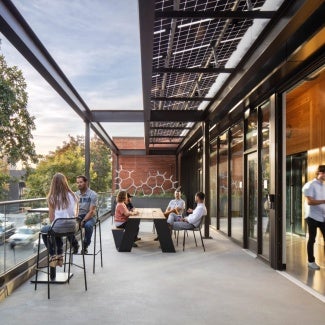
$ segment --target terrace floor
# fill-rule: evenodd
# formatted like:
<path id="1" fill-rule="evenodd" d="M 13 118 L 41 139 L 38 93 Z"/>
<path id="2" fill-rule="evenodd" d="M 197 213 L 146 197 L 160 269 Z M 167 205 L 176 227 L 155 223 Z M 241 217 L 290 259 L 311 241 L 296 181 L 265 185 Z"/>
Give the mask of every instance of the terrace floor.
<path id="1" fill-rule="evenodd" d="M 205 240 L 206 252 L 195 246 L 192 234 L 188 237 L 185 251 L 178 245 L 176 253 L 161 253 L 158 242 L 153 242 L 152 223 L 148 222 L 140 224 L 140 234 L 141 240 L 131 253 L 120 253 L 116 251 L 111 232 L 111 222 L 108 218 L 102 225 L 104 268 L 100 267 L 99 255 L 96 261 L 96 274 L 92 273 L 92 256 L 87 257 L 88 272 L 87 276 L 88 291 L 84 290 L 82 269 L 74 268 L 74 274 L 69 284 L 51 286 L 51 300 L 47 299 L 47 285 L 40 284 L 36 292 L 31 282 L 26 282 L 0 304 L 1 324 L 38 324 L 43 322 L 47 324 L 203 324 L 319 324 L 324 323 L 325 311 L 323 302 L 293 283 L 260 260 L 253 257 L 221 234 L 211 230 L 212 239 Z"/>

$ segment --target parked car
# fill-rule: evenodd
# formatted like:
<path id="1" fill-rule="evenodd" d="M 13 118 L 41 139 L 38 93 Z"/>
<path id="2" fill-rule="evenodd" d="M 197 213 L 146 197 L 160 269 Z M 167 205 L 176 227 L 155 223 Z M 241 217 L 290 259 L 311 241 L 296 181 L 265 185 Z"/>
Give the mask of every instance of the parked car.
<path id="1" fill-rule="evenodd" d="M 9 241 L 11 245 L 19 245 L 24 246 L 29 244 L 35 241 L 38 237 L 38 235 L 39 229 L 37 228 L 23 226 L 19 228 L 18 228 L 16 232 L 16 233 L 9 237 L 8 241 Z"/>
<path id="2" fill-rule="evenodd" d="M 37 253 L 38 249 L 38 241 L 40 240 L 36 239 L 33 243 L 33 252 L 36 253 Z M 45 247 L 45 245 L 42 239 L 40 241 L 40 251 L 42 251 Z"/>
<path id="3" fill-rule="evenodd" d="M 4 222 L 0 221 L 0 244 L 3 244 L 10 236 L 14 234 L 16 229 L 15 227 L 15 223 L 11 222 Z"/>

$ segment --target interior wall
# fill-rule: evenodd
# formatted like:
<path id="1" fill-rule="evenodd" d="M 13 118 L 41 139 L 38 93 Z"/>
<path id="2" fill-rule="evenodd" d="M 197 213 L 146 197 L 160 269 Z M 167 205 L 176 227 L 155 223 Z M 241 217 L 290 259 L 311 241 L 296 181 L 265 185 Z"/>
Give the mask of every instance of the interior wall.
<path id="1" fill-rule="evenodd" d="M 319 164 L 325 164 L 325 69 L 320 74 L 315 76 L 294 89 L 287 94 L 286 101 L 286 154 L 289 155 L 296 153 L 307 151 L 308 159 L 308 179 L 312 179 L 315 175 L 315 170 Z"/>

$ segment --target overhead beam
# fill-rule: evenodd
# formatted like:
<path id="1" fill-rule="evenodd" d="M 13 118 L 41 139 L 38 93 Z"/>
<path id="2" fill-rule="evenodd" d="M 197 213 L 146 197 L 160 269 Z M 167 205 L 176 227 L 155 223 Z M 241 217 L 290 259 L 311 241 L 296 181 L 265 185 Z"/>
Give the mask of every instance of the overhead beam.
<path id="1" fill-rule="evenodd" d="M 151 135 L 148 137 L 153 138 L 159 138 L 163 139 L 170 138 L 183 138 L 186 136 L 182 135 Z"/>
<path id="2" fill-rule="evenodd" d="M 22 55 L 62 98 L 81 118 L 85 122 L 90 122 L 90 126 L 102 139 L 110 148 L 115 153 L 119 152 L 116 146 L 105 131 L 97 125 L 91 122 L 90 115 L 90 109 L 68 79 L 29 25 L 11 1 L 1 1 L 0 3 L 0 20 L 1 32 L 9 41 Z"/>
<path id="3" fill-rule="evenodd" d="M 192 128 L 188 127 L 184 127 L 168 126 L 169 127 L 163 126 L 165 127 L 150 127 L 150 130 L 171 130 L 169 129 L 176 130 L 189 130 Z"/>
<path id="4" fill-rule="evenodd" d="M 144 122 L 144 111 L 142 110 L 92 110 L 91 113 L 91 120 L 94 122 Z"/>
<path id="5" fill-rule="evenodd" d="M 153 42 L 154 19 L 155 5 L 155 0 L 138 0 L 139 15 L 140 35 L 141 61 L 142 83 L 143 102 L 144 116 L 144 124 L 145 146 L 148 154 L 149 153 L 148 140 L 149 132 L 149 128 L 150 124 L 149 119 L 151 107 L 150 97 L 151 93 L 152 77 L 152 64 Z"/>
<path id="6" fill-rule="evenodd" d="M 202 97 L 196 96 L 198 97 L 151 97 L 151 101 L 211 101 L 215 99 L 212 97 Z"/>
<path id="7" fill-rule="evenodd" d="M 166 11 L 155 11 L 155 18 L 190 18 L 205 19 L 209 18 L 214 19 L 271 19 L 275 15 L 276 11 L 242 11 L 238 10 L 234 11 L 223 11 L 219 10 L 215 11 L 210 10 L 202 11 L 193 11 L 185 10 L 179 11 L 170 10 Z"/>
<path id="8" fill-rule="evenodd" d="M 170 111 L 172 110 L 165 111 L 167 110 L 151 110 L 151 114 L 150 119 L 151 122 L 164 122 L 162 121 L 169 122 L 198 122 L 203 120 L 202 115 L 203 111 L 191 110 L 181 110 L 183 111 L 178 110 Z"/>
<path id="9" fill-rule="evenodd" d="M 167 144 L 169 145 L 174 144 L 178 145 L 182 142 L 176 141 L 178 142 L 174 141 L 150 141 L 149 144 L 159 144 L 163 145 Z"/>
<path id="10" fill-rule="evenodd" d="M 160 68 L 153 68 L 153 73 L 208 73 L 231 73 L 236 69 L 230 68 L 222 68 L 224 67 L 217 68 L 213 67 L 205 68 L 195 67 L 197 68 L 166 68 L 162 67 Z"/>
<path id="11" fill-rule="evenodd" d="M 122 156 L 145 156 L 146 154 L 146 150 L 144 149 L 123 149 L 119 151 L 119 155 Z"/>
<path id="12" fill-rule="evenodd" d="M 163 156 L 169 155 L 173 155 L 173 157 L 176 153 L 176 149 L 173 149 L 175 150 L 169 148 L 163 149 L 164 148 L 157 149 L 150 147 L 149 150 L 149 155 L 165 155 Z"/>

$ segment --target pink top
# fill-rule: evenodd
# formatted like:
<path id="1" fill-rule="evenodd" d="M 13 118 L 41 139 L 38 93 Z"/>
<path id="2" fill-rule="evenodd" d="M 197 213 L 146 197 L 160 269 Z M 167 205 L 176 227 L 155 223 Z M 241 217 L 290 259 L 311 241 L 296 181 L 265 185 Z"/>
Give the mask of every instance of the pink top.
<path id="1" fill-rule="evenodd" d="M 125 223 L 128 219 L 130 215 L 130 213 L 125 204 L 126 203 L 120 202 L 118 203 L 117 203 L 115 211 L 115 222 L 121 223 Z"/>

